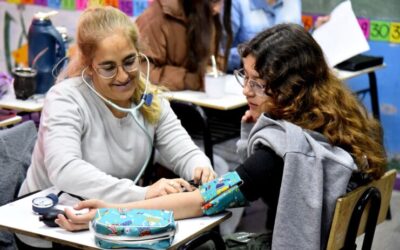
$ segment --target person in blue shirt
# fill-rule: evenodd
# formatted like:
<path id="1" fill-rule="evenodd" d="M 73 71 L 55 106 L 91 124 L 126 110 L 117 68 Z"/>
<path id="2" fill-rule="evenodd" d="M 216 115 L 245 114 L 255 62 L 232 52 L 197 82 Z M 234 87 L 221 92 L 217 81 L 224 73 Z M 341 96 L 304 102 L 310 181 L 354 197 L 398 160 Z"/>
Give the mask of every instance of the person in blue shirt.
<path id="1" fill-rule="evenodd" d="M 232 0 L 231 16 L 233 39 L 233 43 L 230 51 L 227 68 L 228 72 L 233 72 L 233 70 L 240 68 L 241 58 L 236 47 L 241 43 L 249 41 L 258 33 L 277 24 L 284 23 L 294 23 L 301 24 L 301 0 L 249 0 L 245 1 L 241 0 Z"/>

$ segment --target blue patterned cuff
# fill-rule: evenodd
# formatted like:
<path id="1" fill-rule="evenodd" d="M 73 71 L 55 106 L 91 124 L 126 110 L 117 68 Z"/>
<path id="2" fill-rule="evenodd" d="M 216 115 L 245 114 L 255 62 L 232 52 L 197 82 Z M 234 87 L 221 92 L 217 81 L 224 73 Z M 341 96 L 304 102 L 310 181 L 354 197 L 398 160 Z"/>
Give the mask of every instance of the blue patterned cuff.
<path id="1" fill-rule="evenodd" d="M 199 187 L 200 192 L 205 202 L 202 207 L 203 214 L 210 215 L 218 213 L 228 208 L 232 208 L 236 207 L 245 206 L 247 203 L 247 201 L 241 192 L 239 187 L 243 182 L 237 173 L 238 172 L 230 172 Z"/>

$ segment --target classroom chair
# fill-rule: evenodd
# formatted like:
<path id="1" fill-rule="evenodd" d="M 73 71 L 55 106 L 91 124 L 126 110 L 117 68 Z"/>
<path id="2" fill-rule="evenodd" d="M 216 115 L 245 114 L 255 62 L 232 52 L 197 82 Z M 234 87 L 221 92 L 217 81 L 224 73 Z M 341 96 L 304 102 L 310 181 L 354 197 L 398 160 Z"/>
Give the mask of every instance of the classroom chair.
<path id="1" fill-rule="evenodd" d="M 337 200 L 331 227 L 327 247 L 328 250 L 344 249 L 356 249 L 356 237 L 364 233 L 365 233 L 362 249 L 371 249 L 376 226 L 378 224 L 385 220 L 388 210 L 396 174 L 396 170 L 390 170 L 384 174 L 381 178 L 365 185 L 361 186 L 341 197 Z"/>
<path id="2" fill-rule="evenodd" d="M 31 156 L 37 136 L 37 130 L 33 121 L 27 121 L 13 127 L 6 129 L 0 131 L 0 206 L 4 205 L 15 200 L 18 194 L 20 186 L 25 178 L 27 170 L 31 161 Z M 0 231 L 0 249 L 14 249 L 16 248 L 13 234 L 6 231 Z"/>
<path id="3" fill-rule="evenodd" d="M 327 250 L 357 250 L 356 237 L 365 233 L 362 249 L 364 250 L 371 249 L 376 226 L 385 220 L 388 210 L 396 174 L 396 170 L 390 170 L 384 174 L 381 178 L 359 187 L 341 197 L 337 200 L 327 244 Z M 179 250 L 185 250 L 194 249 L 203 244 L 209 240 L 213 241 L 217 249 L 225 249 L 225 245 L 222 245 L 221 237 L 217 232 L 210 231 L 203 234 L 179 247 Z"/>

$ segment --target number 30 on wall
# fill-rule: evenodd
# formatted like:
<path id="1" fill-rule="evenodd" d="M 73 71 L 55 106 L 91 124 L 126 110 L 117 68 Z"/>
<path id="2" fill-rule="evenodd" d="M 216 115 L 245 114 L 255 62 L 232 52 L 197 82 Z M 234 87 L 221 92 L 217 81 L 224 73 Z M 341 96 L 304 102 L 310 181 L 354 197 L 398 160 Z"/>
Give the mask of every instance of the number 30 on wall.
<path id="1" fill-rule="evenodd" d="M 384 41 L 394 43 L 400 43 L 400 22 L 391 22 L 375 20 L 372 20 L 362 17 L 357 18 L 357 19 L 365 37 L 370 40 L 375 41 Z M 313 26 L 314 21 L 316 20 L 318 16 L 302 15 L 302 22 L 307 31 L 309 29 Z"/>
<path id="2" fill-rule="evenodd" d="M 370 31 L 369 32 L 369 39 L 375 41 L 388 41 L 394 43 L 400 43 L 400 23 L 396 22 L 391 22 L 393 23 L 382 21 L 371 20 L 368 26 L 368 22 L 364 22 L 359 19 L 359 22 L 362 29 L 367 38 L 368 36 L 366 32 Z"/>

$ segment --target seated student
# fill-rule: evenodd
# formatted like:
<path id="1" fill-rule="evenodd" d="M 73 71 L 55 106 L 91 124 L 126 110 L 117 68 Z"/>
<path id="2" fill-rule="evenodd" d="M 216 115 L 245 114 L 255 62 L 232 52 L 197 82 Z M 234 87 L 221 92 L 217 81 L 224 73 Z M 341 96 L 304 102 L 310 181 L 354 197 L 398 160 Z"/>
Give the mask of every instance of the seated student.
<path id="1" fill-rule="evenodd" d="M 103 199 L 109 202 L 124 202 L 147 199 L 182 191 L 182 187 L 190 189 L 190 185 L 186 180 L 193 179 L 197 182 L 205 182 L 211 180 L 216 176 L 207 157 L 193 142 L 170 107 L 168 101 L 157 94 L 157 88 L 146 80 L 148 71 L 143 74 L 139 71 L 140 60 L 147 60 L 140 52 L 138 31 L 131 19 L 119 10 L 111 7 L 88 8 L 80 17 L 76 36 L 78 51 L 77 57 L 72 59 L 65 71 L 61 81 L 54 85 L 47 93 L 36 143 L 26 178 L 19 191 L 19 196 L 35 191 L 54 186 L 59 190 L 86 198 L 94 198 Z M 161 179 L 155 183 L 146 187 L 138 186 L 136 182 L 149 161 L 153 146 L 168 161 L 166 167 L 183 178 Z"/>
<path id="2" fill-rule="evenodd" d="M 223 30 L 226 32 L 226 46 L 230 47 L 231 41 L 230 10 L 231 0 L 155 0 L 136 20 L 143 43 L 143 52 L 150 59 L 150 79 L 153 84 L 165 86 L 170 90 L 202 90 L 204 87 L 204 81 L 205 75 L 208 70 L 208 63 L 211 55 L 216 55 L 219 62 L 219 69 L 223 71 L 227 55 L 218 57 L 221 43 Z M 214 168 L 219 175 L 228 172 L 229 167 L 225 160 L 219 154 L 213 154 Z M 158 163 L 164 165 L 164 158 L 156 152 L 155 157 Z M 222 7 L 224 3 L 223 29 L 220 18 L 220 14 Z M 202 141 L 195 140 L 196 144 L 202 147 Z M 225 50 L 226 54 L 230 51 Z"/>
<path id="3" fill-rule="evenodd" d="M 226 37 L 225 44 L 226 48 L 230 48 L 232 39 L 230 21 L 230 12 L 231 0 L 155 0 L 136 20 L 142 38 L 145 44 L 144 53 L 149 57 L 151 64 L 150 80 L 155 84 L 166 86 L 170 91 L 179 90 L 202 90 L 204 85 L 204 78 L 207 71 L 207 66 L 210 62 L 210 56 L 215 55 L 219 64 L 219 70 L 224 71 L 229 50 L 225 49 L 225 54 L 220 57 L 220 46 L 222 42 L 222 38 Z M 220 14 L 223 2 L 224 2 L 224 13 L 223 26 L 220 21 Z M 224 29 L 226 36 L 222 36 Z"/>
<path id="4" fill-rule="evenodd" d="M 248 41 L 260 32 L 277 24 L 290 22 L 293 23 L 301 24 L 301 0 L 250 0 L 246 1 L 240 0 L 232 0 L 231 15 L 231 19 L 233 40 L 232 47 L 230 50 L 227 70 L 230 72 L 240 67 L 241 62 L 241 58 L 236 47 L 240 44 Z"/>
<path id="5" fill-rule="evenodd" d="M 379 178 L 384 172 L 386 159 L 382 141 L 381 129 L 379 123 L 367 113 L 363 106 L 351 92 L 329 69 L 321 49 L 309 33 L 301 26 L 294 24 L 280 24 L 259 34 L 250 41 L 240 47 L 240 53 L 243 59 L 244 69 L 235 72 L 250 106 L 242 118 L 242 130 L 241 141 L 237 144 L 245 162 L 234 171 L 219 178 L 238 177 L 243 181 L 237 194 L 238 199 L 252 201 L 262 197 L 271 211 L 267 217 L 272 233 L 272 248 L 291 249 L 325 249 L 331 222 L 337 198 L 345 193 L 352 173 L 356 172 L 367 173 L 373 178 Z M 111 204 L 96 200 L 84 201 L 77 204 L 76 209 L 106 207 L 149 208 L 173 210 L 176 219 L 200 216 L 204 213 L 209 214 L 210 210 L 204 209 L 204 192 L 197 191 L 173 194 L 149 200 L 122 204 Z M 94 209 L 83 215 L 76 215 L 67 209 L 68 220 L 61 214 L 56 221 L 62 227 L 71 231 L 87 228 L 88 222 L 96 214 Z M 199 190 L 206 190 L 207 182 Z"/>
<path id="6" fill-rule="evenodd" d="M 240 67 L 241 59 L 236 46 L 251 39 L 260 32 L 277 24 L 284 23 L 291 23 L 302 24 L 301 15 L 301 0 L 250 0 L 246 1 L 238 0 L 232 0 L 231 15 L 232 32 L 233 38 L 232 46 L 230 50 L 227 68 L 228 73 Z M 312 29 L 317 28 L 329 20 L 329 16 L 319 16 L 317 19 Z"/>

